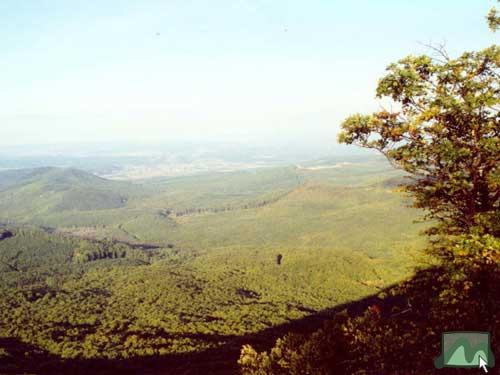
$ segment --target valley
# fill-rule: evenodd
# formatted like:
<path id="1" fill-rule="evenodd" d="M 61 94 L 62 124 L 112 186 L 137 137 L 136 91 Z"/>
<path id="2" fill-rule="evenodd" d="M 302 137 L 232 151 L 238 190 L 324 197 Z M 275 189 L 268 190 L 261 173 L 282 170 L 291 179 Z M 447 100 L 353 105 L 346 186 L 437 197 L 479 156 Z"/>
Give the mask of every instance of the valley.
<path id="1" fill-rule="evenodd" d="M 499 373 L 500 312 L 500 1 L 197 1 L 8 1 L 0 1 L 1 104 L 0 109 L 0 375 L 112 375 L 428 375 L 469 374 L 471 365 L 479 372 Z M 460 352 L 449 362 L 451 337 L 462 338 L 460 348 L 480 348 L 481 356 Z"/>
<path id="2" fill-rule="evenodd" d="M 280 167 L 128 182 L 107 180 L 76 169 L 48 168 L 0 172 L 0 220 L 14 235 L 0 241 L 0 312 L 0 337 L 15 338 L 61 360 L 113 360 L 202 353 L 229 345 L 236 350 L 244 337 L 288 324 L 383 291 L 387 287 L 412 275 L 414 267 L 421 262 L 424 240 L 419 235 L 423 225 L 411 225 L 418 212 L 408 208 L 403 196 L 393 190 L 402 176 L 383 161 L 376 158 L 335 168 L 314 168 Z M 264 340 L 270 346 L 278 332 Z M 235 365 L 234 352 L 225 359 Z"/>

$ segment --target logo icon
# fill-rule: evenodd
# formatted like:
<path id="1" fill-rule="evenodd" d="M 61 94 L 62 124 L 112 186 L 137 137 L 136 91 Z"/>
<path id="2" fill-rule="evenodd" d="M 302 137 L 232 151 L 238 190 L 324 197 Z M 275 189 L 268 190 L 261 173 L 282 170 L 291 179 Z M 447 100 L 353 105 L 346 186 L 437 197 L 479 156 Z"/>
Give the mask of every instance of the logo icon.
<path id="1" fill-rule="evenodd" d="M 495 359 L 490 346 L 490 334 L 487 332 L 444 332 L 442 335 L 442 354 L 434 360 L 435 367 L 439 369 L 444 367 L 467 368 L 481 368 L 486 372 L 495 365 Z"/>

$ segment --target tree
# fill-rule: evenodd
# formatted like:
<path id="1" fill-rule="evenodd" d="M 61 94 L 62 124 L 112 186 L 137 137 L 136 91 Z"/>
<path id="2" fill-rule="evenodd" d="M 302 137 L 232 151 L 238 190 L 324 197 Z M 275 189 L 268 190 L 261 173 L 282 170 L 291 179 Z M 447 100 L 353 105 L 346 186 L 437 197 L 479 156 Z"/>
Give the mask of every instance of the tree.
<path id="1" fill-rule="evenodd" d="M 490 29 L 493 31 L 495 31 L 499 29 L 500 27 L 500 17 L 498 16 L 498 12 L 496 8 L 492 8 L 489 12 L 486 18 Z"/>
<path id="2" fill-rule="evenodd" d="M 276 262 L 278 265 L 282 265 L 281 264 L 283 258 L 283 255 L 281 254 L 277 254 L 276 258 Z"/>
<path id="3" fill-rule="evenodd" d="M 430 234 L 459 234 L 472 232 L 500 236 L 500 89 L 499 84 L 500 48 L 496 45 L 477 52 L 467 52 L 452 60 L 442 47 L 435 48 L 439 57 L 419 56 L 409 56 L 387 67 L 388 74 L 378 82 L 377 98 L 389 98 L 396 103 L 398 109 L 394 111 L 383 110 L 369 115 L 356 114 L 349 117 L 343 122 L 338 142 L 357 145 L 380 151 L 395 166 L 407 172 L 411 179 L 404 187 L 415 197 L 415 206 L 427 210 L 429 217 L 437 220 L 438 224 L 430 230 Z"/>

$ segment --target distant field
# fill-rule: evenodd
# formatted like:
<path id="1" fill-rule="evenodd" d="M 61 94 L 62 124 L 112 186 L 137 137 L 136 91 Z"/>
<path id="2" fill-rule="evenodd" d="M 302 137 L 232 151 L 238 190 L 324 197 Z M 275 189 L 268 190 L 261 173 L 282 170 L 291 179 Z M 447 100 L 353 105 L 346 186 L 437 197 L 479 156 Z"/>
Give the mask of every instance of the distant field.
<path id="1" fill-rule="evenodd" d="M 0 336 L 14 336 L 62 357 L 75 358 L 116 358 L 195 351 L 220 345 L 234 336 L 255 332 L 372 294 L 410 275 L 418 262 L 423 240 L 417 235 L 423 226 L 411 225 L 418 212 L 407 207 L 402 195 L 393 191 L 395 183 L 402 176 L 377 160 L 331 168 L 288 167 L 150 180 L 138 184 L 110 181 L 75 171 L 53 169 L 20 175 L 16 179 L 0 175 L 0 210 L 3 222 L 46 226 L 56 228 L 56 234 L 43 233 L 36 229 L 17 229 L 16 235 L 0 242 L 1 297 L 2 311 L 10 311 L 0 316 Z M 85 241 L 74 237 L 122 240 L 131 244 L 116 248 L 103 242 Z M 155 244 L 156 250 L 130 248 L 134 243 Z M 278 254 L 282 256 L 281 266 L 275 261 Z"/>

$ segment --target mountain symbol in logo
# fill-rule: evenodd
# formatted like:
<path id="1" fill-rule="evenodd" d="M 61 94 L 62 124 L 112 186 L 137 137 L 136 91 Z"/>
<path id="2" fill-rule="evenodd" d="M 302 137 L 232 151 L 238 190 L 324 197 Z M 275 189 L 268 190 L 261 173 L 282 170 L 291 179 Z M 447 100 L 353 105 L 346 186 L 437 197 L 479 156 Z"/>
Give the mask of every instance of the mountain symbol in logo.
<path id="1" fill-rule="evenodd" d="M 493 367 L 495 363 L 495 359 L 490 346 L 490 336 L 488 332 L 445 332 L 442 336 L 442 355 L 436 358 L 434 362 L 436 368 L 451 367 L 474 367 L 478 368 L 482 366 Z"/>

